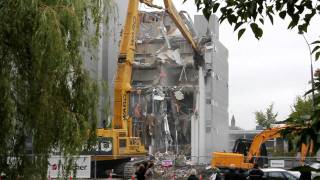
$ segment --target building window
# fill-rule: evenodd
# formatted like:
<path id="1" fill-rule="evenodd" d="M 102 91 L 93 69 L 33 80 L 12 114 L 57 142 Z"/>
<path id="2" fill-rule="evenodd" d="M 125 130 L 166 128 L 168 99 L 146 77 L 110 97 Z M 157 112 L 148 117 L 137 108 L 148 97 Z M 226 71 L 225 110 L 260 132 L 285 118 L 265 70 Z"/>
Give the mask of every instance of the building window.
<path id="1" fill-rule="evenodd" d="M 206 127 L 206 133 L 211 133 L 211 127 Z"/>

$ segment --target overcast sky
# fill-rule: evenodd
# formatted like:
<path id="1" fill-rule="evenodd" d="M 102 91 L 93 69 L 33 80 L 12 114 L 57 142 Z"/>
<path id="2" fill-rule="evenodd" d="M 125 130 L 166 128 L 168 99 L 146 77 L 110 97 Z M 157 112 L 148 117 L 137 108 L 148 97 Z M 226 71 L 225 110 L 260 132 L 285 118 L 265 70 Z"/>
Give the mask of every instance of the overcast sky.
<path id="1" fill-rule="evenodd" d="M 266 24 L 263 28 L 264 31 L 263 36 L 259 41 L 254 38 L 251 29 L 247 29 L 240 41 L 237 40 L 237 33 L 233 33 L 233 28 L 225 21 L 220 27 L 220 41 L 226 46 L 229 51 L 229 102 L 229 117 L 235 116 L 236 121 L 236 125 L 244 129 L 255 129 L 255 121 L 254 112 L 258 110 L 264 110 L 272 103 L 274 103 L 274 111 L 279 113 L 277 120 L 282 120 L 286 119 L 291 110 L 291 106 L 298 95 L 302 95 L 312 86 L 308 83 L 310 80 L 310 59 L 307 45 L 302 36 L 297 34 L 297 30 L 287 30 L 287 23 L 276 17 L 273 27 L 268 19 Z M 314 41 L 320 35 L 319 18 L 313 20 L 307 34 L 305 36 L 310 42 Z M 186 4 L 181 4 L 182 0 L 173 0 L 178 10 L 186 10 L 191 16 L 198 14 L 192 0 L 188 0 Z M 162 0 L 155 0 L 155 3 L 161 5 Z M 314 66 L 319 67 L 319 62 L 315 62 Z"/>

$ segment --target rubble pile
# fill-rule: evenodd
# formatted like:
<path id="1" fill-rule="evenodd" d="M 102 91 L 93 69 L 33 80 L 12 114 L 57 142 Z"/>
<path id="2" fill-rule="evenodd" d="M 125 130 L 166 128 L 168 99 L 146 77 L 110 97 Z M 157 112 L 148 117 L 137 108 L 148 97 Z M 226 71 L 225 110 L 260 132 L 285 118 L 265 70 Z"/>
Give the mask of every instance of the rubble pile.
<path id="1" fill-rule="evenodd" d="M 174 178 L 177 179 L 184 179 L 190 175 L 190 171 L 194 168 L 198 170 L 198 172 L 202 172 L 204 168 L 205 167 L 199 166 L 193 166 L 190 161 L 186 156 L 182 154 L 178 154 L 178 155 L 172 152 L 169 151 L 165 153 L 156 152 L 154 156 L 155 158 L 155 167 L 154 171 L 155 173 L 155 177 L 170 178 L 176 177 Z"/>

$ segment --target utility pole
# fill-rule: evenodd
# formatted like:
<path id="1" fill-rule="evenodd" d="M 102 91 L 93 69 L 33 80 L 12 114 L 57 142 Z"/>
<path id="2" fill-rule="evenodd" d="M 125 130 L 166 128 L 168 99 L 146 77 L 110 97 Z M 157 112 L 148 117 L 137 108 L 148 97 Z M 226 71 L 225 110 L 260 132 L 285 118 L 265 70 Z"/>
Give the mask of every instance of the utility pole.
<path id="1" fill-rule="evenodd" d="M 310 64 L 311 79 L 312 93 L 312 102 L 313 110 L 315 110 L 315 103 L 314 98 L 315 100 L 314 90 L 313 92 L 314 88 L 314 83 L 313 68 L 312 53 L 310 45 L 304 35 L 303 33 L 302 35 L 307 45 L 309 50 Z"/>

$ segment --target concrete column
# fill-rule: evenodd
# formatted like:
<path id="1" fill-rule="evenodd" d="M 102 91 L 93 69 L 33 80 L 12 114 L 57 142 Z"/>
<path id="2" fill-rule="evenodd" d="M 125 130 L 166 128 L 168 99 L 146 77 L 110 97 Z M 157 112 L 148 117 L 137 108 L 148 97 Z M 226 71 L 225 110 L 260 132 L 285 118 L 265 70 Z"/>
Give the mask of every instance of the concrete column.
<path id="1" fill-rule="evenodd" d="M 206 130 L 205 123 L 205 116 L 206 114 L 205 109 L 206 111 L 205 105 L 206 107 L 205 100 L 206 100 L 205 95 L 205 82 L 203 72 L 203 70 L 201 66 L 199 69 L 199 112 L 199 140 L 198 138 L 199 144 L 199 154 L 200 158 L 199 159 L 199 163 L 205 163 L 207 158 L 204 156 L 208 155 L 206 153 L 206 137 L 205 128 Z"/>
<path id="2" fill-rule="evenodd" d="M 200 160 L 198 159 L 199 153 L 199 146 L 198 137 L 199 129 L 198 127 L 199 123 L 199 119 L 197 115 L 196 114 L 191 116 L 191 157 L 192 163 L 196 164 Z M 197 98 L 196 97 L 197 103 L 198 106 L 198 94 L 196 94 Z M 198 110 L 197 106 L 196 108 L 196 112 Z"/>
<path id="3" fill-rule="evenodd" d="M 198 91 L 196 97 L 196 106 L 195 115 L 192 116 L 191 121 L 191 148 L 192 162 L 195 163 L 205 163 L 207 158 L 205 157 L 206 155 L 206 147 L 205 120 L 205 85 L 202 67 L 200 67 L 199 70 L 199 86 Z"/>

